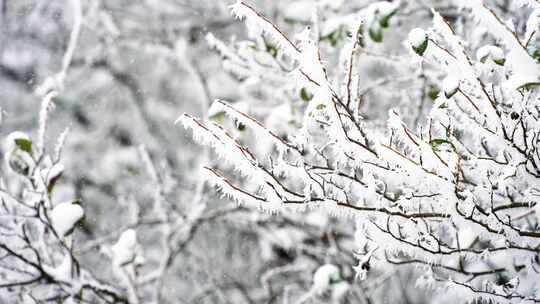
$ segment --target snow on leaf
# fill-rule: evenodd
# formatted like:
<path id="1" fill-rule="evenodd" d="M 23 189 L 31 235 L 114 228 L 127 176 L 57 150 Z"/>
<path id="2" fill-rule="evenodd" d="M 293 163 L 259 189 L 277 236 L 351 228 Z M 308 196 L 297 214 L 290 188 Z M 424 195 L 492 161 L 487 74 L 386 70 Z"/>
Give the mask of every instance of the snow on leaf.
<path id="1" fill-rule="evenodd" d="M 84 215 L 84 211 L 82 207 L 78 204 L 71 202 L 64 202 L 59 204 L 54 207 L 50 214 L 50 218 L 53 226 L 55 230 L 60 237 L 63 237 L 71 233 L 74 229 L 76 224 L 82 219 Z"/>
<path id="2" fill-rule="evenodd" d="M 132 229 L 128 229 L 123 232 L 120 236 L 117 242 L 113 245 L 111 249 L 113 254 L 113 265 L 120 267 L 128 264 L 134 261 L 136 256 L 137 244 L 137 235 L 136 231 Z"/>
<path id="3" fill-rule="evenodd" d="M 340 272 L 339 268 L 332 264 L 326 264 L 319 267 L 315 272 L 313 276 L 313 290 L 320 293 L 325 291 L 333 282 L 337 282 L 341 279 Z"/>
<path id="4" fill-rule="evenodd" d="M 460 79 L 456 77 L 449 75 L 443 80 L 443 84 L 442 85 L 445 96 L 448 98 L 452 97 L 458 90 L 459 89 Z"/>
<path id="5" fill-rule="evenodd" d="M 428 45 L 428 36 L 426 32 L 422 29 L 420 28 L 414 28 L 409 32 L 408 37 L 408 41 L 413 50 L 420 56 L 422 56 L 426 50 Z"/>

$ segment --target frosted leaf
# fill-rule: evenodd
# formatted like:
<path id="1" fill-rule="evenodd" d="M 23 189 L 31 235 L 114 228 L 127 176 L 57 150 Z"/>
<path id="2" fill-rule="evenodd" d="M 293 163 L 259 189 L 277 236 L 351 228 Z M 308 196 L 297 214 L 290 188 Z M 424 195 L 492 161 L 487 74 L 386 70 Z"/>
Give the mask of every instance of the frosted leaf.
<path id="1" fill-rule="evenodd" d="M 5 158 L 8 168 L 17 173 L 21 174 L 26 175 L 31 172 L 34 165 L 34 162 L 31 156 L 32 148 L 32 142 L 27 134 L 19 131 L 16 131 L 9 134 L 6 139 L 4 145 L 7 152 Z"/>
<path id="2" fill-rule="evenodd" d="M 305 116 L 304 121 L 307 122 L 309 118 L 315 117 L 324 112 L 327 108 L 331 106 L 332 100 L 332 96 L 331 92 L 327 89 L 320 88 L 316 90 L 314 95 L 312 99 L 309 103 L 307 108 L 305 112 Z"/>
<path id="3" fill-rule="evenodd" d="M 500 48 L 496 46 L 491 45 L 487 45 L 478 49 L 476 54 L 477 60 L 484 63 L 489 59 L 496 63 L 500 65 L 503 65 L 505 61 L 505 56 L 504 51 Z"/>
<path id="4" fill-rule="evenodd" d="M 214 101 L 208 109 L 207 112 L 207 117 L 211 119 L 218 119 L 219 121 L 219 118 L 224 112 L 221 106 Z"/>
<path id="5" fill-rule="evenodd" d="M 50 168 L 47 174 L 47 177 L 46 184 L 49 185 L 63 173 L 64 169 L 64 168 L 63 164 L 59 163 L 57 163 Z"/>
<path id="6" fill-rule="evenodd" d="M 349 292 L 350 288 L 351 287 L 349 283 L 345 281 L 340 281 L 332 286 L 332 291 L 331 296 L 334 301 L 338 302 L 342 300 L 347 294 Z"/>
<path id="7" fill-rule="evenodd" d="M 133 262 L 136 256 L 137 242 L 137 238 L 136 231 L 132 229 L 128 229 L 122 233 L 117 242 L 117 243 L 112 246 L 113 260 L 113 264 L 120 267 Z"/>
<path id="8" fill-rule="evenodd" d="M 425 30 L 424 30 L 420 28 L 414 28 L 409 32 L 408 37 L 408 42 L 409 44 L 418 55 L 422 56 L 425 51 L 427 47 L 428 41 L 428 36 Z"/>
<path id="9" fill-rule="evenodd" d="M 313 276 L 313 288 L 315 291 L 320 293 L 325 291 L 329 287 L 331 283 L 337 281 L 341 279 L 340 275 L 340 271 L 338 267 L 332 264 L 326 264 L 319 267 L 316 271 Z"/>
<path id="10" fill-rule="evenodd" d="M 507 88 L 515 90 L 516 89 L 520 89 L 528 86 L 529 85 L 540 84 L 540 80 L 538 77 L 529 75 L 518 74 L 514 74 L 509 77 L 509 79 L 504 83 Z"/>
<path id="11" fill-rule="evenodd" d="M 84 211 L 82 207 L 78 204 L 71 202 L 65 202 L 59 204 L 55 206 L 50 214 L 50 218 L 54 229 L 60 237 L 64 237 L 72 232 L 74 228 L 76 223 L 82 219 L 84 215 Z"/>
<path id="12" fill-rule="evenodd" d="M 146 261 L 145 257 L 139 254 L 138 253 L 133 261 L 133 262 L 136 266 L 140 266 L 145 264 L 146 262 Z"/>
<path id="13" fill-rule="evenodd" d="M 14 131 L 8 135 L 5 141 L 5 148 L 7 151 L 11 151 L 17 147 L 17 141 L 20 140 L 30 141 L 30 138 L 27 133 L 26 133 L 19 131 Z"/>
<path id="14" fill-rule="evenodd" d="M 457 91 L 459 89 L 460 79 L 454 76 L 450 75 L 443 80 L 443 81 L 442 85 L 445 96 L 448 98 L 452 97 Z"/>

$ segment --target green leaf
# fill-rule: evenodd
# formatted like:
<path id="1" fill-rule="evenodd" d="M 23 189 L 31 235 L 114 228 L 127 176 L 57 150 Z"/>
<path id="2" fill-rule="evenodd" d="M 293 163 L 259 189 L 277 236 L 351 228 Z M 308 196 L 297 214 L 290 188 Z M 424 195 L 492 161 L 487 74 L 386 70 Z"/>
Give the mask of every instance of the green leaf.
<path id="1" fill-rule="evenodd" d="M 527 91 L 532 89 L 536 87 L 540 87 L 540 82 L 530 82 L 522 85 L 517 88 L 519 90 L 525 90 Z"/>
<path id="2" fill-rule="evenodd" d="M 447 144 L 451 146 L 454 151 L 457 150 L 452 142 L 445 139 L 439 138 L 435 138 L 437 139 L 432 139 L 430 143 L 433 149 L 435 149 L 439 146 L 443 144 Z"/>
<path id="3" fill-rule="evenodd" d="M 325 41 L 325 40 L 329 41 L 332 46 L 335 46 L 347 36 L 347 32 L 345 27 L 342 24 L 339 28 L 332 32 L 324 36 L 320 37 L 320 41 Z"/>
<path id="4" fill-rule="evenodd" d="M 318 104 L 316 107 L 317 110 L 321 110 L 325 108 L 326 106 L 327 105 L 320 103 L 322 104 Z"/>
<path id="5" fill-rule="evenodd" d="M 26 176 L 30 173 L 30 166 L 22 159 L 20 155 L 16 154 L 12 154 L 11 158 L 9 159 L 8 163 L 12 170 L 19 174 Z"/>
<path id="6" fill-rule="evenodd" d="M 313 97 L 313 95 L 312 94 L 308 92 L 306 88 L 301 88 L 300 93 L 300 95 L 301 99 L 307 102 L 310 101 Z"/>
<path id="7" fill-rule="evenodd" d="M 485 63 L 488 57 L 489 57 L 489 53 L 488 55 L 486 55 L 480 58 L 480 62 L 483 63 Z"/>
<path id="8" fill-rule="evenodd" d="M 127 173 L 133 176 L 136 176 L 140 174 L 140 171 L 138 167 L 131 165 L 127 165 L 125 168 Z"/>
<path id="9" fill-rule="evenodd" d="M 428 91 L 427 94 L 427 95 L 430 99 L 435 100 L 437 98 L 440 91 L 434 86 L 430 86 Z"/>
<path id="10" fill-rule="evenodd" d="M 240 122 L 237 122 L 237 126 L 236 126 L 239 131 L 241 132 L 245 131 L 246 127 L 246 125 Z"/>
<path id="11" fill-rule="evenodd" d="M 364 27 L 362 23 L 359 28 L 355 35 L 356 37 L 356 39 L 360 47 L 363 48 L 365 47 L 364 35 L 362 34 L 364 31 Z"/>
<path id="12" fill-rule="evenodd" d="M 55 105 L 59 105 L 67 103 L 68 101 L 67 99 L 61 96 L 53 96 L 51 100 L 53 101 Z"/>
<path id="13" fill-rule="evenodd" d="M 278 50 L 276 46 L 268 43 L 266 43 L 266 50 L 271 56 L 276 57 L 278 52 Z"/>
<path id="14" fill-rule="evenodd" d="M 383 38 L 382 29 L 380 28 L 374 28 L 373 26 L 371 27 L 368 29 L 369 36 L 374 42 L 380 43 L 381 42 Z"/>
<path id="15" fill-rule="evenodd" d="M 412 47 L 413 49 L 418 55 L 423 56 L 423 55 L 427 48 L 428 44 L 428 39 L 426 39 L 422 44 L 417 47 Z"/>
<path id="16" fill-rule="evenodd" d="M 296 25 L 304 25 L 308 24 L 308 23 L 302 20 L 294 18 L 286 17 L 282 20 L 284 20 L 284 22 L 288 24 L 293 26 Z"/>
<path id="17" fill-rule="evenodd" d="M 331 284 L 336 283 L 342 281 L 341 275 L 339 273 L 335 273 L 330 276 L 330 282 Z"/>
<path id="18" fill-rule="evenodd" d="M 532 58 L 536 60 L 536 61 L 540 61 L 540 49 L 534 49 L 531 54 Z"/>
<path id="19" fill-rule="evenodd" d="M 390 18 L 396 14 L 397 10 L 398 9 L 396 9 L 389 14 L 385 16 L 384 16 L 380 19 L 379 23 L 382 28 L 387 28 L 389 26 L 389 22 Z"/>
<path id="20" fill-rule="evenodd" d="M 430 142 L 433 147 L 435 147 L 442 144 L 446 143 L 450 144 L 451 143 L 447 140 L 443 139 L 432 139 L 434 140 L 430 140 L 432 141 Z"/>
<path id="21" fill-rule="evenodd" d="M 505 59 L 503 58 L 504 59 L 496 60 L 492 60 L 497 64 L 503 66 L 505 63 Z"/>
<path id="22" fill-rule="evenodd" d="M 211 120 L 215 120 L 213 121 L 221 122 L 223 121 L 225 117 L 225 113 L 224 111 L 221 111 L 209 116 L 210 121 Z"/>
<path id="23" fill-rule="evenodd" d="M 336 46 L 338 44 L 340 36 L 338 32 L 336 31 L 331 34 L 330 33 L 329 40 L 332 46 Z"/>
<path id="24" fill-rule="evenodd" d="M 31 153 L 32 147 L 32 143 L 30 140 L 22 138 L 19 138 L 15 139 L 15 144 L 22 150 L 26 152 Z"/>

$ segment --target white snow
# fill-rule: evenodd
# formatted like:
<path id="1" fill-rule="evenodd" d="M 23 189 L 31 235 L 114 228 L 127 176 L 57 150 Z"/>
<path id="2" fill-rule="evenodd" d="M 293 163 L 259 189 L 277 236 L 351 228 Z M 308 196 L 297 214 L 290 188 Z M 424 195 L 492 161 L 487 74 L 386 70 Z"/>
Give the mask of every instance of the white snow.
<path id="1" fill-rule="evenodd" d="M 55 206 L 50 214 L 50 218 L 53 226 L 55 230 L 60 237 L 66 236 L 68 234 L 73 230 L 76 223 L 83 218 L 84 214 L 84 210 L 80 205 L 69 202 L 65 202 L 59 204 Z"/>
<path id="2" fill-rule="evenodd" d="M 467 227 L 461 230 L 460 229 L 458 236 L 456 240 L 459 244 L 460 248 L 469 248 L 469 247 L 474 241 L 477 237 L 477 235 L 474 231 L 474 230 L 469 227 Z"/>
<path id="3" fill-rule="evenodd" d="M 333 10 L 337 10 L 341 8 L 343 5 L 345 1 L 346 0 L 319 0 L 319 2 L 320 6 L 325 7 L 327 7 Z"/>
<path id="4" fill-rule="evenodd" d="M 47 274 L 53 277 L 57 280 L 63 282 L 68 282 L 72 281 L 72 259 L 70 254 L 65 254 L 60 264 L 54 268 L 50 267 L 45 267 Z"/>
<path id="5" fill-rule="evenodd" d="M 519 74 L 515 74 L 510 76 L 508 80 L 505 82 L 505 86 L 510 89 L 518 89 L 528 84 L 539 83 L 540 83 L 540 79 L 534 76 L 524 75 Z"/>
<path id="6" fill-rule="evenodd" d="M 536 8 L 530 15 L 528 21 L 527 19 L 526 28 L 525 39 L 527 40 L 531 40 L 532 42 L 533 36 L 537 36 L 540 30 L 540 8 Z"/>
<path id="7" fill-rule="evenodd" d="M 136 231 L 132 229 L 128 229 L 122 233 L 117 242 L 117 243 L 112 246 L 113 260 L 113 264 L 118 267 L 123 266 L 134 261 L 136 255 L 137 245 L 137 236 Z"/>
<path id="8" fill-rule="evenodd" d="M 349 283 L 345 281 L 343 281 L 336 283 L 332 288 L 332 292 L 331 294 L 332 298 L 335 302 L 339 302 L 340 301 L 346 296 L 349 291 L 351 287 Z"/>
<path id="9" fill-rule="evenodd" d="M 289 4 L 285 7 L 284 12 L 284 17 L 289 20 L 303 22 L 309 22 L 311 17 L 312 12 L 315 7 L 313 1 L 297 1 Z"/>
<path id="10" fill-rule="evenodd" d="M 292 128 L 290 122 L 293 121 L 293 115 L 291 107 L 289 104 L 282 104 L 282 105 L 275 107 L 268 116 L 265 121 L 265 125 L 271 130 L 275 132 L 279 135 L 284 135 L 290 132 Z"/>
<path id="11" fill-rule="evenodd" d="M 326 264 L 319 267 L 316 271 L 313 276 L 313 289 L 318 292 L 322 292 L 326 290 L 330 285 L 332 281 L 339 280 L 340 276 L 340 271 L 338 267 L 332 264 Z"/>
<path id="12" fill-rule="evenodd" d="M 323 36 L 327 36 L 338 30 L 341 27 L 348 21 L 343 19 L 345 18 L 333 18 L 326 20 L 321 26 L 320 35 Z"/>

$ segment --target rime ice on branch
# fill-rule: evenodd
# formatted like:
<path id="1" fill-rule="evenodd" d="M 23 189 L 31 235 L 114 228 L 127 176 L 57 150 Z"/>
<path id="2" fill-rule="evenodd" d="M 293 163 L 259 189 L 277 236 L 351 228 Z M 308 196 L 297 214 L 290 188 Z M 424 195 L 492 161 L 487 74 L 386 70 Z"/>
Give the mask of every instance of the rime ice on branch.
<path id="1" fill-rule="evenodd" d="M 422 129 L 406 125 L 397 111 L 390 110 L 386 133 L 370 127 L 363 118 L 357 101 L 363 97 L 351 85 L 358 81 L 355 60 L 362 56 L 360 38 L 362 21 L 369 20 L 365 14 L 358 14 L 348 29 L 344 64 L 337 67 L 325 66 L 312 32 L 308 30 L 302 34 L 299 44 L 294 44 L 274 24 L 239 0 L 232 8 L 236 15 L 246 19 L 250 31 L 262 32 L 276 42 L 277 53 L 293 58 L 292 72 L 298 80 L 293 85 L 308 100 L 301 128 L 294 134 L 279 136 L 251 116 L 222 101 L 215 102 L 234 122 L 242 124 L 257 136 L 257 141 L 274 147 L 274 152 L 261 157 L 215 122 L 202 121 L 185 114 L 178 119 L 193 135 L 198 142 L 211 147 L 245 179 L 230 179 L 216 168 L 207 168 L 209 181 L 225 195 L 241 204 L 255 205 L 266 210 L 305 210 L 316 207 L 356 219 L 358 230 L 370 240 L 361 249 L 360 260 L 369 255 L 369 263 L 416 264 L 428 269 L 418 284 L 461 294 L 468 301 L 481 298 L 500 302 L 519 303 L 540 302 L 538 249 L 540 245 L 538 199 L 540 195 L 540 65 L 528 49 L 527 41 L 534 33 L 530 24 L 537 24 L 537 10 L 533 11 L 527 32 L 523 37 L 480 1 L 465 1 L 461 12 L 485 27 L 500 46 L 488 45 L 472 51 L 439 13 L 433 11 L 433 26 L 428 29 L 413 29 L 407 41 L 413 57 L 430 64 L 428 68 L 446 75 L 439 85 L 444 90 L 438 94 Z M 210 36 L 211 43 L 229 60 L 239 59 Z M 346 69 L 332 75 L 345 75 L 345 79 L 329 78 L 327 71 L 331 68 Z M 326 285 L 326 279 L 316 279 L 315 285 Z M 364 278 L 368 268 L 357 267 Z M 242 68 L 244 73 L 252 73 L 249 65 Z M 491 75 L 486 76 L 487 64 Z"/>

